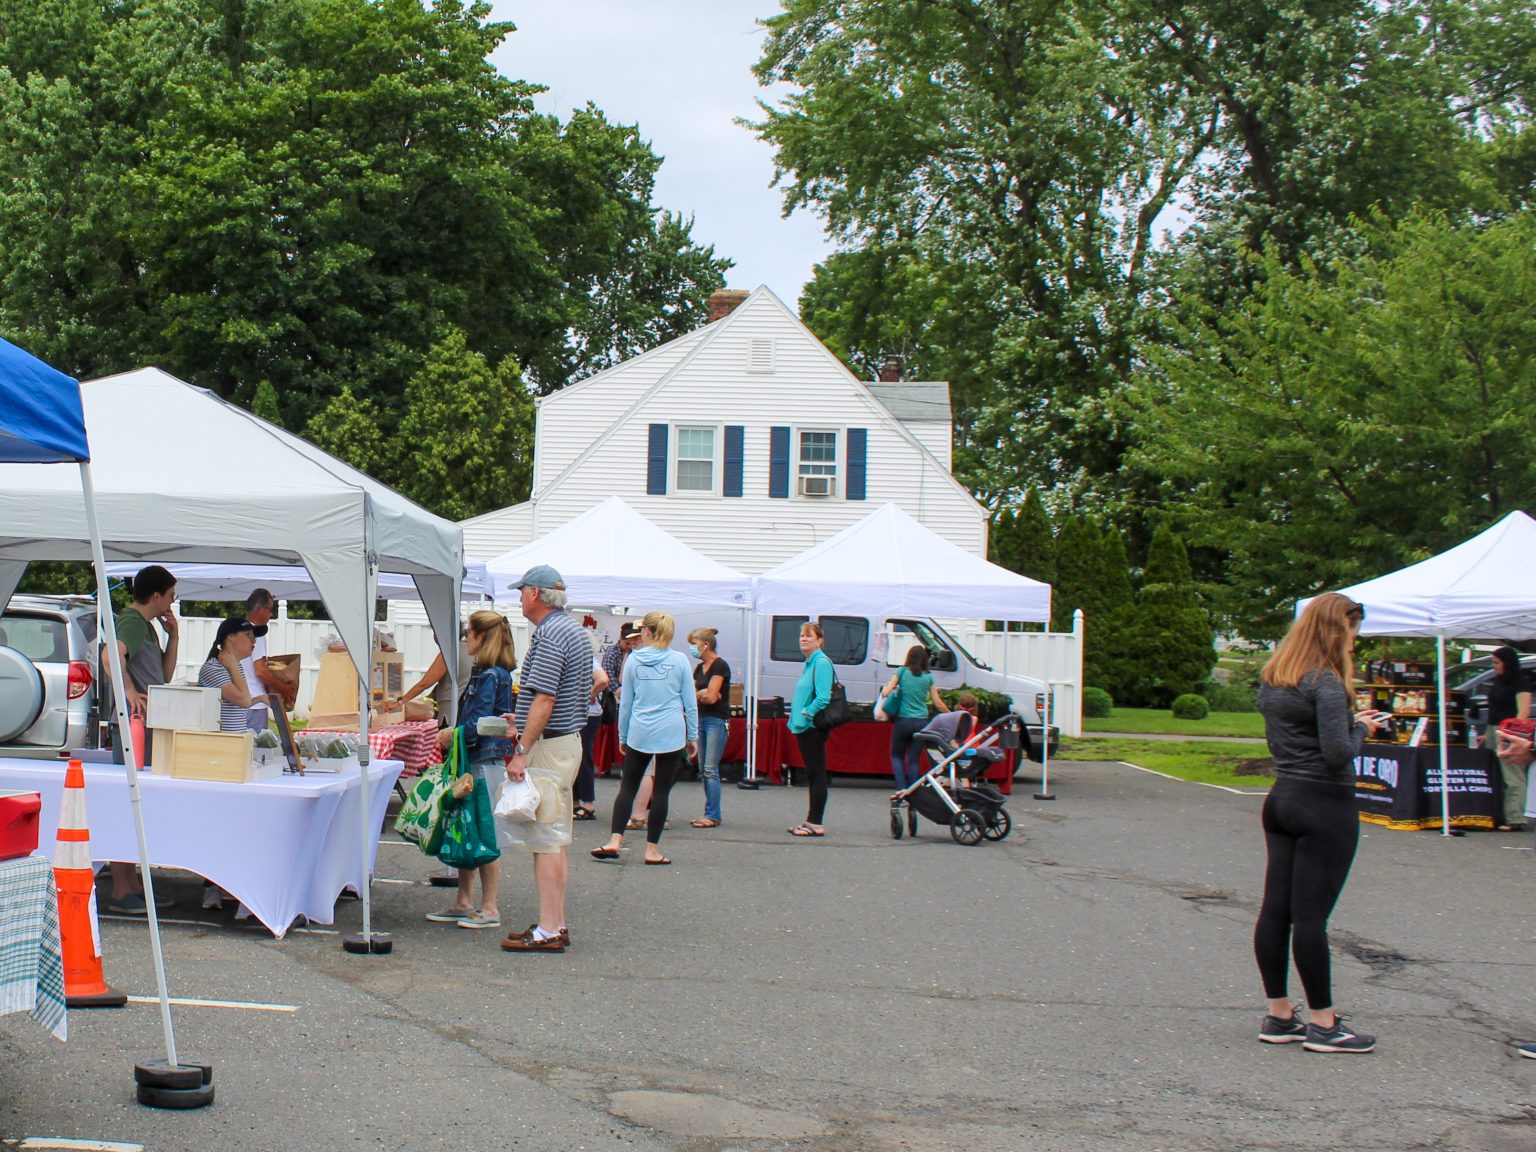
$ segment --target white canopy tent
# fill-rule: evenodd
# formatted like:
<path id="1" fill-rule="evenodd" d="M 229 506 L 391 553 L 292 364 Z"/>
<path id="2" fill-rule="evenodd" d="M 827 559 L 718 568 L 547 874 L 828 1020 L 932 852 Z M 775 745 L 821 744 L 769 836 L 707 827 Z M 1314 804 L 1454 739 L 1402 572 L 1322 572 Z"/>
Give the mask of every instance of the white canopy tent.
<path id="1" fill-rule="evenodd" d="M 551 565 L 564 577 L 570 602 L 583 605 L 662 605 L 675 609 L 728 607 L 746 610 L 751 604 L 751 582 L 749 578 L 702 554 L 651 522 L 615 495 L 572 521 L 522 547 L 508 552 L 486 563 L 498 600 L 514 599 L 516 587 L 526 569 L 541 564 Z"/>
<path id="2" fill-rule="evenodd" d="M 1020 575 L 975 556 L 928 529 L 896 505 L 888 502 L 847 528 L 757 577 L 753 582 L 753 603 L 758 615 L 820 614 L 962 616 L 1015 621 L 1050 623 L 1052 586 Z M 1042 722 L 1047 731 L 1042 750 L 1042 797 L 1049 797 L 1049 755 L 1050 679 L 1046 674 L 1047 700 Z M 750 689 L 748 708 L 755 711 L 756 685 Z"/>
<path id="3" fill-rule="evenodd" d="M 381 568 L 412 578 L 443 651 L 457 645 L 459 594 L 463 573 L 462 531 L 297 437 L 158 369 L 150 368 L 82 384 L 80 388 L 91 446 L 96 503 L 106 557 L 135 565 L 195 562 L 305 566 L 359 670 L 362 723 L 366 724 L 374 607 Z M 22 463 L 0 475 L 0 605 L 9 599 L 30 560 L 90 560 L 90 534 L 76 486 L 60 470 Z M 363 885 L 364 948 L 370 950 L 370 899 Z M 369 804 L 366 759 L 359 793 L 364 822 Z M 371 836 L 363 835 L 364 875 Z"/>
<path id="4" fill-rule="evenodd" d="M 255 588 L 265 588 L 278 600 L 316 600 L 322 598 L 314 580 L 303 566 L 198 564 L 174 563 L 165 565 L 176 578 L 178 597 L 187 600 L 244 600 Z M 420 591 L 412 577 L 381 570 L 378 576 L 377 597 L 386 600 L 420 600 Z M 477 601 L 492 598 L 493 588 L 484 563 L 466 560 L 461 595 L 463 601 Z M 130 578 L 142 565 L 118 562 L 107 564 L 108 575 L 117 578 Z"/>
<path id="5" fill-rule="evenodd" d="M 1050 620 L 1051 587 L 981 559 L 931 531 L 894 504 L 885 504 L 849 527 L 755 578 L 754 601 L 758 614 L 819 613 L 948 615 L 1043 623 Z"/>
<path id="6" fill-rule="evenodd" d="M 1536 569 L 1536 520 L 1522 511 L 1514 511 L 1480 534 L 1436 556 L 1372 580 L 1338 590 L 1366 608 L 1360 634 L 1401 637 L 1434 637 L 1437 647 L 1442 816 L 1442 833 L 1450 836 L 1446 700 L 1445 643 L 1447 639 L 1526 639 L 1536 636 L 1536 586 L 1528 575 Z M 1298 616 L 1312 600 L 1298 602 Z"/>

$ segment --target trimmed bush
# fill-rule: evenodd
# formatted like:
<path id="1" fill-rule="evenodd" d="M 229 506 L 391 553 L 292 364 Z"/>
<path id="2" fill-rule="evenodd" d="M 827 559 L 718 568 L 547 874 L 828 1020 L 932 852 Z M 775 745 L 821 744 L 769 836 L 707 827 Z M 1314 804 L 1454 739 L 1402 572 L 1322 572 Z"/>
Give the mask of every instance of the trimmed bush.
<path id="1" fill-rule="evenodd" d="M 1097 687 L 1087 687 L 1083 690 L 1082 707 L 1084 716 L 1092 718 L 1108 718 L 1113 712 L 1113 699 L 1107 691 Z"/>
<path id="2" fill-rule="evenodd" d="M 1246 683 L 1235 681 L 1223 683 L 1212 681 L 1202 691 L 1213 712 L 1253 712 L 1257 711 L 1255 690 Z"/>
<path id="3" fill-rule="evenodd" d="M 1171 710 L 1174 717 L 1189 720 L 1201 720 L 1206 718 L 1210 710 L 1209 704 L 1203 696 L 1191 693 L 1187 693 L 1179 696 L 1173 700 Z"/>

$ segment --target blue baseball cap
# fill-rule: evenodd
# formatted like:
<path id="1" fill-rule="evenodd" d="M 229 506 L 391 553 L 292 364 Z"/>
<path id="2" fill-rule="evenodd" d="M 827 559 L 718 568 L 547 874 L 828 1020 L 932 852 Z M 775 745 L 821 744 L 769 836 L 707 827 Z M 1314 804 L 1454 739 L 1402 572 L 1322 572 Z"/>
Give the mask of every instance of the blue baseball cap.
<path id="1" fill-rule="evenodd" d="M 564 590 L 566 586 L 562 576 L 550 565 L 537 565 L 527 570 L 516 587 L 520 589 L 528 587 Z"/>

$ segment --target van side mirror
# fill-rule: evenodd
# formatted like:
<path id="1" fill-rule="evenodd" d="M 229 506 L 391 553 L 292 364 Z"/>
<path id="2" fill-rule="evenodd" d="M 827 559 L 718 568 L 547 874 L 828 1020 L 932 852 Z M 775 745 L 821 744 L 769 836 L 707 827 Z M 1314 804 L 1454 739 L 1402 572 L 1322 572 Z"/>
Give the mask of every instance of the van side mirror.
<path id="1" fill-rule="evenodd" d="M 938 671 L 953 672 L 958 669 L 958 661 L 954 651 L 946 647 L 940 649 L 933 654 L 932 666 Z"/>

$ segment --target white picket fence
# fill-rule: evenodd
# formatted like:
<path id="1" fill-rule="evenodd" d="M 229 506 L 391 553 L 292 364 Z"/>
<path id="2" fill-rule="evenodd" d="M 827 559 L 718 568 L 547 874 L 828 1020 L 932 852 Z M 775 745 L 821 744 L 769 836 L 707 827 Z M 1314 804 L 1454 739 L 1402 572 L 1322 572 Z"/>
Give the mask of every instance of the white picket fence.
<path id="1" fill-rule="evenodd" d="M 1053 684 L 1053 719 L 1065 736 L 1081 735 L 1082 616 L 1079 611 L 1072 633 L 1007 633 L 976 630 L 957 631 L 957 637 L 971 654 L 1001 673 L 1023 675 Z M 295 715 L 307 718 L 321 655 L 337 633 L 331 621 L 296 620 L 282 617 L 272 619 L 267 637 L 268 654 L 298 653 L 301 658 L 301 675 Z M 405 687 L 410 688 L 425 672 L 439 651 L 430 625 L 416 620 L 397 620 L 392 616 L 376 625 L 380 631 L 389 633 L 394 647 L 403 654 Z M 220 618 L 181 618 L 176 680 L 194 682 L 213 644 Z M 528 627 L 514 611 L 509 615 L 516 651 L 526 651 Z"/>

